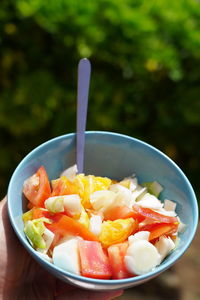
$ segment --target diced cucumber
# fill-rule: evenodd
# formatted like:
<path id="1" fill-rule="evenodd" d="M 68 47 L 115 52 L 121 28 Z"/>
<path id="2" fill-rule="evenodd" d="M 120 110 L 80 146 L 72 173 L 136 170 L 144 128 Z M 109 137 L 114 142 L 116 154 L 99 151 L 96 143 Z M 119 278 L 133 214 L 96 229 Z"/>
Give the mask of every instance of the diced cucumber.
<path id="1" fill-rule="evenodd" d="M 152 181 L 154 182 L 148 182 L 141 184 L 145 187 L 147 187 L 148 191 L 148 192 L 157 197 L 159 197 L 160 193 L 162 192 L 163 188 L 157 181 Z"/>

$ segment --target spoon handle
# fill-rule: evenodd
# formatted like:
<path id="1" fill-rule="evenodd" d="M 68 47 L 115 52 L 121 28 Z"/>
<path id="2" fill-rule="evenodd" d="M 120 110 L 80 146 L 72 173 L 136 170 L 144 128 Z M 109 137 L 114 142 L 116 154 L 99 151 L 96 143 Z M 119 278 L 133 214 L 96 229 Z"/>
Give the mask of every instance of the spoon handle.
<path id="1" fill-rule="evenodd" d="M 85 58 L 84 58 L 79 61 L 78 68 L 78 81 L 77 102 L 77 124 L 76 145 L 76 160 L 78 171 L 79 173 L 83 173 L 84 154 L 85 138 L 86 123 L 87 115 L 88 100 L 89 86 L 90 81 L 91 65 L 89 60 Z"/>

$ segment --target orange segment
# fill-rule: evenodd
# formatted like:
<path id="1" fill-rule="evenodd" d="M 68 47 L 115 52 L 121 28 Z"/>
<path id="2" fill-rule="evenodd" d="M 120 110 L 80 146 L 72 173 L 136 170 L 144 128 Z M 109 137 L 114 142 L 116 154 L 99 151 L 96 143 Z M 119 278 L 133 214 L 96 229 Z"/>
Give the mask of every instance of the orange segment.
<path id="1" fill-rule="evenodd" d="M 107 190 L 109 187 L 111 183 L 111 181 L 109 178 L 103 177 L 99 177 L 92 175 L 84 176 L 84 174 L 80 174 L 78 175 L 77 175 L 73 182 L 76 187 L 77 187 L 78 193 L 80 196 L 82 200 L 82 205 L 86 208 L 91 208 L 90 200 L 90 196 L 93 192 L 101 190 Z"/>
<path id="2" fill-rule="evenodd" d="M 138 223 L 134 220 L 132 218 L 129 218 L 125 219 L 120 219 L 113 221 L 104 221 L 102 224 L 102 229 L 99 238 L 100 241 L 104 247 L 107 247 L 114 244 L 124 242 L 129 236 L 130 235 L 136 231 Z"/>

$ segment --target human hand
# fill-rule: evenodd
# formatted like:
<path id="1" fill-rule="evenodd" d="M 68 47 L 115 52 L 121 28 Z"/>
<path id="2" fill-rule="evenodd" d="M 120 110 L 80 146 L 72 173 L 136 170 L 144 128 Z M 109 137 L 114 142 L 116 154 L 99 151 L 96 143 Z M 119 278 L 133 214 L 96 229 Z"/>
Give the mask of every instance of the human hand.
<path id="1" fill-rule="evenodd" d="M 110 300 L 121 295 L 123 291 L 96 292 L 80 289 L 62 282 L 44 269 L 34 260 L 32 258 L 21 244 L 15 235 L 8 219 L 7 202 L 5 197 L 0 203 L 0 282 L 0 299 L 5 300 L 48 300 L 64 300 L 68 299 L 73 300 Z"/>

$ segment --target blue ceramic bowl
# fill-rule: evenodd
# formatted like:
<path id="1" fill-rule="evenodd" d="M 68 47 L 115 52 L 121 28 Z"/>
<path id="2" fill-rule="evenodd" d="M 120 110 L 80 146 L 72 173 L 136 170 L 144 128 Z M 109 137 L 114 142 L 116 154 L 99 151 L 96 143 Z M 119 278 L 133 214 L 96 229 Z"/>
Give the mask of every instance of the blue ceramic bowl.
<path id="1" fill-rule="evenodd" d="M 21 216 L 25 210 L 25 200 L 22 194 L 22 188 L 24 180 L 31 176 L 42 164 L 46 169 L 50 179 L 56 179 L 62 171 L 75 163 L 75 134 L 68 134 L 53 139 L 41 145 L 28 154 L 21 162 L 16 169 L 10 181 L 8 192 L 8 207 L 10 220 L 15 231 L 18 237 L 24 246 L 36 261 L 54 275 L 63 280 L 76 286 L 93 290 L 111 290 L 125 288 L 129 288 L 135 286 L 155 277 L 173 265 L 183 254 L 187 249 L 192 241 L 197 227 L 198 217 L 198 210 L 197 201 L 191 185 L 186 177 L 176 164 L 160 151 L 146 143 L 131 137 L 119 134 L 108 132 L 94 132 L 86 132 L 85 163 L 85 174 L 92 174 L 102 176 L 107 176 L 114 179 L 121 179 L 134 173 L 136 174 L 140 182 L 152 181 L 157 180 L 164 188 L 162 195 L 162 199 L 167 198 L 173 200 L 177 203 L 177 212 L 181 219 L 187 226 L 185 232 L 180 235 L 180 242 L 178 246 L 162 263 L 162 264 L 147 274 L 131 278 L 119 280 L 102 280 L 86 278 L 69 273 L 40 258 L 35 251 L 30 245 L 25 236 L 23 230 L 23 224 Z"/>

